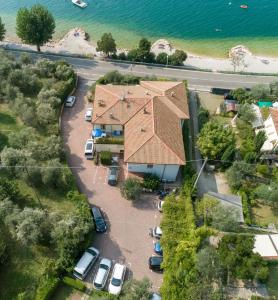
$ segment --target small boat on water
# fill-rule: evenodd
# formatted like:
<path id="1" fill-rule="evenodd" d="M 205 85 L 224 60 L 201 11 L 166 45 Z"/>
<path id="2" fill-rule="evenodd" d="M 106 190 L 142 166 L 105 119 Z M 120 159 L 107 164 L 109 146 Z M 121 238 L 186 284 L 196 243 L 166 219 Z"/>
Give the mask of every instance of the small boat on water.
<path id="1" fill-rule="evenodd" d="M 81 8 L 83 8 L 87 7 L 87 3 L 81 0 L 72 0 L 72 3 L 77 6 Z"/>
<path id="2" fill-rule="evenodd" d="M 240 5 L 240 8 L 245 9 L 249 8 L 248 7 L 248 5 Z"/>

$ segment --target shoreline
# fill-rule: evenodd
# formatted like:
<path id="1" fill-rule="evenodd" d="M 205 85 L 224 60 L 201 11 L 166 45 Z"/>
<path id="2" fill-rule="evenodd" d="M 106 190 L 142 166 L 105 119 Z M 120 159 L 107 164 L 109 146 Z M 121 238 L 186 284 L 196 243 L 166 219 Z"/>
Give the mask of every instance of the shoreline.
<path id="1" fill-rule="evenodd" d="M 191 68 L 215 71 L 224 71 L 233 72 L 234 68 L 231 57 L 237 56 L 240 56 L 240 64 L 236 66 L 236 72 L 265 73 L 278 73 L 278 57 L 263 56 L 259 55 L 254 55 L 249 49 L 242 45 L 237 45 L 230 50 L 229 55 L 230 57 L 220 58 L 203 55 L 199 55 L 191 52 L 187 52 L 188 57 L 184 64 L 186 66 Z M 83 55 L 89 57 L 102 57 L 102 54 L 96 51 L 96 41 L 91 40 L 87 40 L 87 36 L 85 32 L 82 28 L 73 28 L 60 39 L 53 39 L 53 40 L 40 48 L 44 52 L 66 54 L 72 54 Z M 170 56 L 177 49 L 165 39 L 159 39 L 152 44 L 151 51 L 155 53 L 156 55 L 162 52 L 167 52 Z M 15 39 L 8 36 L 3 42 L 0 42 L 0 44 L 7 48 L 23 50 L 36 50 L 36 46 L 27 45 L 19 42 L 19 39 Z M 117 53 L 129 51 L 128 49 L 118 48 Z"/>

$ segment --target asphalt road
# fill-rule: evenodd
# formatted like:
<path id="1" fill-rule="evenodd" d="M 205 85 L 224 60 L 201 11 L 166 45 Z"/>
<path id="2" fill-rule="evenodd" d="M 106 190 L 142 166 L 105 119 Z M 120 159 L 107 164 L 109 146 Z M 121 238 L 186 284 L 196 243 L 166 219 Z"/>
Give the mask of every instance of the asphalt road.
<path id="1" fill-rule="evenodd" d="M 106 73 L 113 70 L 117 70 L 122 73 L 128 74 L 132 74 L 140 76 L 154 76 L 180 80 L 187 80 L 190 88 L 199 90 L 208 89 L 212 87 L 227 88 L 250 87 L 256 84 L 263 83 L 269 83 L 274 81 L 278 81 L 278 77 L 272 76 L 259 76 L 249 75 L 227 74 L 212 72 L 197 71 L 193 70 L 177 69 L 153 66 L 141 65 L 133 65 L 126 63 L 117 63 L 91 59 L 68 57 L 63 57 L 53 54 L 37 54 L 33 53 L 30 55 L 34 58 L 42 56 L 54 60 L 63 59 L 71 63 L 79 75 L 88 80 L 95 80 Z M 18 56 L 23 52 L 10 51 Z"/>

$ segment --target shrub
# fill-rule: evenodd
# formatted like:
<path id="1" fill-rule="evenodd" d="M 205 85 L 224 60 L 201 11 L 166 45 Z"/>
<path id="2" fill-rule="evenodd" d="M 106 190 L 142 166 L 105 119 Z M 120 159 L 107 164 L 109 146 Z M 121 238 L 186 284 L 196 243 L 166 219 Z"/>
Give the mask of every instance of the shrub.
<path id="1" fill-rule="evenodd" d="M 240 191 L 240 194 L 242 198 L 242 203 L 244 218 L 245 223 L 249 225 L 252 224 L 251 211 L 250 213 L 249 201 L 247 195 L 244 191 Z"/>
<path id="2" fill-rule="evenodd" d="M 259 173 L 264 176 L 270 175 L 269 174 L 269 167 L 266 165 L 257 165 L 256 169 L 258 173 Z"/>
<path id="3" fill-rule="evenodd" d="M 62 281 L 63 283 L 73 288 L 82 292 L 84 292 L 86 290 L 86 286 L 81 281 L 73 279 L 73 278 L 66 276 L 62 279 Z"/>
<path id="4" fill-rule="evenodd" d="M 141 183 L 138 179 L 132 178 L 128 178 L 123 184 L 121 187 L 121 193 L 123 197 L 129 200 L 135 200 L 139 199 L 140 196 L 142 191 L 141 184 Z"/>
<path id="5" fill-rule="evenodd" d="M 145 174 L 144 176 L 143 187 L 147 189 L 156 190 L 159 188 L 160 184 L 160 179 L 157 175 L 153 174 Z"/>
<path id="6" fill-rule="evenodd" d="M 109 151 L 102 151 L 100 154 L 100 160 L 101 164 L 106 165 L 111 165 L 112 157 L 112 153 Z"/>
<path id="7" fill-rule="evenodd" d="M 120 60 L 126 60 L 126 54 L 124 52 L 120 52 L 122 53 L 119 53 L 118 58 Z"/>
<path id="8" fill-rule="evenodd" d="M 37 289 L 36 294 L 36 300 L 47 300 L 51 298 L 55 291 L 57 287 L 60 282 L 59 278 L 55 277 L 51 277 L 47 278 L 44 278 L 41 282 L 41 283 Z"/>
<path id="9" fill-rule="evenodd" d="M 103 138 L 98 138 L 95 142 L 95 144 L 115 144 L 122 145 L 124 144 L 124 140 L 123 138 L 107 137 L 101 137 Z"/>

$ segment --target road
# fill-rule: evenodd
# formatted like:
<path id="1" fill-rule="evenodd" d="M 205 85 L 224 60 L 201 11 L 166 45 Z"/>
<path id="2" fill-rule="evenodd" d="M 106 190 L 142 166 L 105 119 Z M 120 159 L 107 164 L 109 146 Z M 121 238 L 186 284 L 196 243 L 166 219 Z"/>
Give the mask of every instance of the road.
<path id="1" fill-rule="evenodd" d="M 209 72 L 191 70 L 167 68 L 163 67 L 143 65 L 131 65 L 127 63 L 117 63 L 105 61 L 71 57 L 63 57 L 53 54 L 39 54 L 33 53 L 29 54 L 34 58 L 43 57 L 55 60 L 62 59 L 68 61 L 75 69 L 79 75 L 88 80 L 95 80 L 106 73 L 113 70 L 117 70 L 122 73 L 127 74 L 131 74 L 144 77 L 145 76 L 154 76 L 180 80 L 187 80 L 190 88 L 199 90 L 200 89 L 208 89 L 212 87 L 226 88 L 251 87 L 256 84 L 263 83 L 269 83 L 274 81 L 278 81 L 278 77 L 272 76 L 261 76 L 247 75 L 229 74 Z M 18 56 L 23 52 L 10 51 Z"/>

